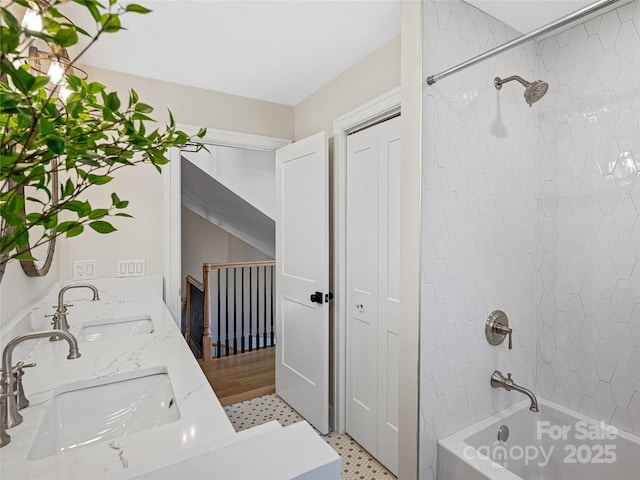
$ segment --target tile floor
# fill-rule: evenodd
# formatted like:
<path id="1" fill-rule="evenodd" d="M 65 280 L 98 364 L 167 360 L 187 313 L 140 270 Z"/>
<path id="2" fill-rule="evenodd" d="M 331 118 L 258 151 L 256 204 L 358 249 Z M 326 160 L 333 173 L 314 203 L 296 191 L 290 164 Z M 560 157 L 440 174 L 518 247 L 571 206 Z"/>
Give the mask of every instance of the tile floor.
<path id="1" fill-rule="evenodd" d="M 238 403 L 225 407 L 226 412 L 236 430 L 239 431 L 274 420 L 278 421 L 282 426 L 286 426 L 301 421 L 302 417 L 277 396 L 273 394 Z M 378 462 L 348 435 L 332 432 L 322 437 L 342 458 L 342 480 L 375 480 L 382 479 L 391 480 L 397 478 Z"/>

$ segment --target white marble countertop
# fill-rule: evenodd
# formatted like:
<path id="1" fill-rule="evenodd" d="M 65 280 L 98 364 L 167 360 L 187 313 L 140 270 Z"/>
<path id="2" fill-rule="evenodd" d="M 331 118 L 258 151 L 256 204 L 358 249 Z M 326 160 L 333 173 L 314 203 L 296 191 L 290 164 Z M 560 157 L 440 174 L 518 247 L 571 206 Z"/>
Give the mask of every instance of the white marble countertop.
<path id="1" fill-rule="evenodd" d="M 6 432 L 11 436 L 11 443 L 0 449 L 0 476 L 3 480 L 48 479 L 127 478 L 129 469 L 138 473 L 154 466 L 158 461 L 174 463 L 193 456 L 193 452 L 235 442 L 235 432 L 161 298 L 162 277 L 143 277 L 130 279 L 110 279 L 91 281 L 100 291 L 101 300 L 90 302 L 90 291 L 85 289 L 70 290 L 64 299 L 74 305 L 69 310 L 70 332 L 77 336 L 83 323 L 103 318 L 150 314 L 154 326 L 154 333 L 80 344 L 81 359 L 67 360 L 68 346 L 65 341 L 51 342 L 45 339 L 23 343 L 14 353 L 13 361 L 37 362 L 37 366 L 26 371 L 24 378 L 24 389 L 31 406 L 21 411 L 25 421 Z M 74 382 L 144 369 L 151 367 L 165 367 L 169 374 L 180 416 L 177 421 L 115 439 L 95 443 L 36 460 L 28 459 L 31 447 L 56 388 Z M 12 322 L 2 333 L 2 346 L 20 332 L 50 329 L 50 320 L 43 315 L 53 313 L 53 307 L 57 302 L 58 284 L 46 297 L 18 321 Z"/>

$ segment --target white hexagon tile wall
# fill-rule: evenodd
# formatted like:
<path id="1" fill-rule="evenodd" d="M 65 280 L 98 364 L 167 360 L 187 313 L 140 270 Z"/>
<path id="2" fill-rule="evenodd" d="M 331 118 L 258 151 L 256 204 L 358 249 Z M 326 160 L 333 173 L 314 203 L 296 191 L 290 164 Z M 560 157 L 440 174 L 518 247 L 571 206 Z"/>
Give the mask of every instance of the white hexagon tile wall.
<path id="1" fill-rule="evenodd" d="M 423 89 L 423 193 L 420 428 L 420 479 L 435 478 L 437 441 L 522 399 L 516 393 L 491 389 L 488 378 L 495 369 L 513 373 L 514 380 L 543 397 L 636 434 L 640 434 L 640 260 L 640 178 L 640 92 L 640 2 L 633 2 L 583 24 L 500 55 Z M 423 48 L 425 78 L 519 35 L 504 24 L 461 1 L 424 1 Z M 484 323 L 490 311 L 504 309 L 514 330 L 514 350 L 489 345 L 484 337 Z M 549 83 L 548 95 L 530 108 L 524 101 L 522 86 L 509 83 L 497 92 L 492 79 L 516 74 L 529 80 L 542 79 Z"/>
<path id="2" fill-rule="evenodd" d="M 640 9 L 636 1 L 537 43 L 536 74 L 550 83 L 549 93 L 536 111 L 537 139 L 544 153 L 538 163 L 537 197 L 538 201 L 538 260 L 535 295 L 541 318 L 538 335 L 537 390 L 544 397 L 633 433 L 640 434 L 640 262 L 636 262 L 640 255 L 640 182 L 637 178 L 640 161 L 640 95 L 637 90 L 640 73 Z"/>

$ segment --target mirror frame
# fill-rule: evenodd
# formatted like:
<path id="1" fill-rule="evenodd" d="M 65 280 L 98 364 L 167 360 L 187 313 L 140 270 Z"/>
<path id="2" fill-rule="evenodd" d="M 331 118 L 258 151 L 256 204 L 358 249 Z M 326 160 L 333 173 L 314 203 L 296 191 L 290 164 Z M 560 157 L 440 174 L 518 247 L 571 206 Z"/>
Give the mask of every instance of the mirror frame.
<path id="1" fill-rule="evenodd" d="M 50 269 L 52 264 L 55 251 L 56 237 L 50 239 L 47 245 L 47 255 L 43 264 L 39 261 L 29 260 L 20 260 L 21 268 L 28 277 L 42 277 L 46 276 Z M 58 175 L 57 168 L 54 164 L 51 174 L 51 184 L 53 188 L 51 189 L 52 203 L 58 203 Z M 31 253 L 31 246 L 27 245 L 22 250 L 22 252 Z M 24 196 L 24 188 L 20 188 L 20 194 Z M 26 201 L 25 203 L 25 210 L 22 217 L 26 216 Z"/>

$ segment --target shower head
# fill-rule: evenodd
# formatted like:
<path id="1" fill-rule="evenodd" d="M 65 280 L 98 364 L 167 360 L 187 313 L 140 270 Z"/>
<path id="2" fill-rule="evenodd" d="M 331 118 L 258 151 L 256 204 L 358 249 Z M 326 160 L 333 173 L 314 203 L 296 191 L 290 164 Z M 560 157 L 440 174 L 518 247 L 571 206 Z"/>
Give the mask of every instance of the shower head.
<path id="1" fill-rule="evenodd" d="M 540 80 L 537 80 L 533 82 L 529 82 L 518 76 L 515 75 L 504 79 L 497 77 L 494 80 L 494 84 L 497 90 L 501 89 L 503 84 L 513 80 L 515 80 L 522 84 L 525 88 L 524 97 L 529 106 L 541 99 L 546 93 L 548 89 L 548 83 Z"/>
<path id="2" fill-rule="evenodd" d="M 549 85 L 545 82 L 540 80 L 536 80 L 528 85 L 525 89 L 524 97 L 526 101 L 530 106 L 534 103 L 541 99 L 546 93 L 548 89 Z"/>

